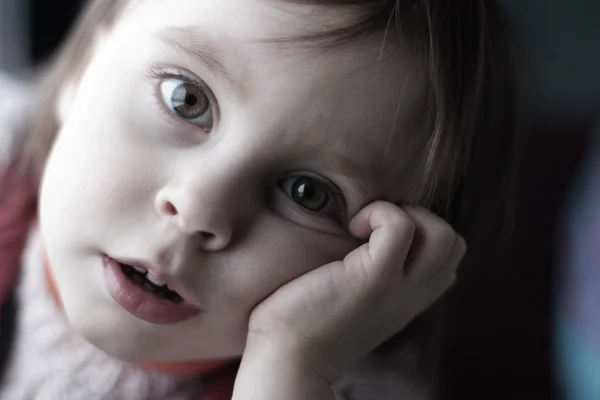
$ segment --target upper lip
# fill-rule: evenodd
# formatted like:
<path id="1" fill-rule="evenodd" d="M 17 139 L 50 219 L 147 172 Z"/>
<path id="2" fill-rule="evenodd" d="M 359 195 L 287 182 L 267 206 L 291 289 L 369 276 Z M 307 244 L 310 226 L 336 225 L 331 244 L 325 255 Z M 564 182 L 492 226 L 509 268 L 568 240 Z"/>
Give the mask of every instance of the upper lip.
<path id="1" fill-rule="evenodd" d="M 182 297 L 185 302 L 198 308 L 201 308 L 199 302 L 187 287 L 181 284 L 181 280 L 165 272 L 166 268 L 163 266 L 153 262 L 146 260 L 122 258 L 113 258 L 117 263 L 136 267 L 140 267 L 145 269 L 152 273 L 156 278 L 165 283 L 172 290 L 178 293 Z"/>

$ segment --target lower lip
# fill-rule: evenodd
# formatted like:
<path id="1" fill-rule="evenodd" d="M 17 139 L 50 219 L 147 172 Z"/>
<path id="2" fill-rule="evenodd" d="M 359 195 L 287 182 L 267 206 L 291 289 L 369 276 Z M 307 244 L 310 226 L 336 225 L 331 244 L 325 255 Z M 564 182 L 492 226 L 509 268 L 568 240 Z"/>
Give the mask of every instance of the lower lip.
<path id="1" fill-rule="evenodd" d="M 129 280 L 123 272 L 119 263 L 112 259 L 104 257 L 105 276 L 108 290 L 113 299 L 124 309 L 131 314 L 140 319 L 153 324 L 162 325 L 167 325 L 179 323 L 192 318 L 201 312 L 196 308 L 186 303 L 174 303 L 146 290 Z"/>

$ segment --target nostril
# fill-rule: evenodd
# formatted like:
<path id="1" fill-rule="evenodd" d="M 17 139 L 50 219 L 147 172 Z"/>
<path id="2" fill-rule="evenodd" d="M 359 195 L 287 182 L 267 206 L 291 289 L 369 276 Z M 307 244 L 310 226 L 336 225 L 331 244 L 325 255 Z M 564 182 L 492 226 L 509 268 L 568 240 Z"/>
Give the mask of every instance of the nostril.
<path id="1" fill-rule="evenodd" d="M 199 233 L 202 240 L 207 242 L 209 241 L 213 241 L 216 237 L 216 235 L 212 233 L 204 231 L 203 231 Z"/>
<path id="2" fill-rule="evenodd" d="M 164 206 L 164 211 L 171 215 L 178 215 L 178 211 L 176 207 L 169 201 L 167 201 Z"/>

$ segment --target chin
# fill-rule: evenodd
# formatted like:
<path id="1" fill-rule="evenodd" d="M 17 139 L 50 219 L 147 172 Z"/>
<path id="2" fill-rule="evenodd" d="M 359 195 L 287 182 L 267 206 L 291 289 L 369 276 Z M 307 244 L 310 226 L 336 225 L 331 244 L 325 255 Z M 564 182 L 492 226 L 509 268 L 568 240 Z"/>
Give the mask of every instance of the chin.
<path id="1" fill-rule="evenodd" d="M 125 361 L 133 363 L 142 363 L 151 361 L 153 357 L 141 348 L 133 341 L 123 336 L 112 337 L 102 336 L 94 332 L 82 332 L 81 335 L 86 341 L 101 351 L 112 357 Z"/>
<path id="2" fill-rule="evenodd" d="M 87 307 L 81 302 L 77 304 L 65 304 L 65 309 L 69 323 L 75 333 L 94 347 L 110 356 L 126 361 L 136 363 L 145 362 L 155 359 L 157 347 L 149 339 L 147 333 L 143 331 L 141 324 L 116 310 L 108 305 L 96 305 L 92 307 Z M 163 346 L 162 351 L 166 350 Z"/>

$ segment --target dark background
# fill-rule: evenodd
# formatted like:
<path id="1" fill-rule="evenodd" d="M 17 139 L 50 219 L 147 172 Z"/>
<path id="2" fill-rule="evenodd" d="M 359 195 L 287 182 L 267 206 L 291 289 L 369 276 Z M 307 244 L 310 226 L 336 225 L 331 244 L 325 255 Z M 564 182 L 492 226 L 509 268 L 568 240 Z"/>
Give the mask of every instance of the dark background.
<path id="1" fill-rule="evenodd" d="M 600 1 L 530 0 L 505 0 L 505 4 L 521 46 L 517 60 L 520 82 L 521 103 L 523 107 L 522 136 L 523 153 L 518 189 L 517 224 L 508 250 L 501 256 L 480 267 L 463 283 L 468 290 L 461 301 L 459 320 L 445 359 L 444 394 L 442 400 L 508 400 L 557 399 L 557 386 L 554 372 L 552 345 L 554 288 L 560 275 L 555 262 L 558 229 L 566 192 L 577 169 L 596 119 L 600 114 Z M 75 0 L 50 1 L 44 0 L 31 0 L 28 12 L 30 61 L 35 64 L 45 59 L 64 35 L 82 2 Z"/>
<path id="2" fill-rule="evenodd" d="M 37 63 L 46 59 L 52 52 L 57 44 L 63 38 L 77 14 L 83 3 L 81 0 L 62 0 L 58 1 L 36 0 L 30 0 L 31 6 L 30 18 L 31 36 L 31 55 L 33 63 Z"/>

